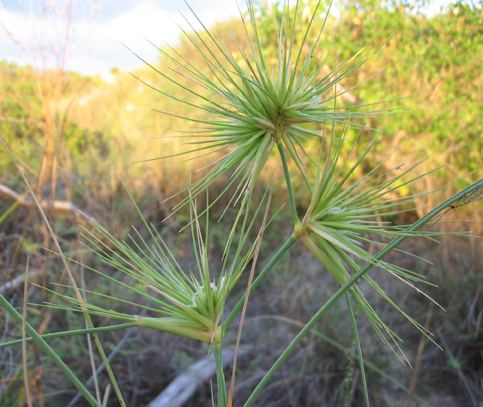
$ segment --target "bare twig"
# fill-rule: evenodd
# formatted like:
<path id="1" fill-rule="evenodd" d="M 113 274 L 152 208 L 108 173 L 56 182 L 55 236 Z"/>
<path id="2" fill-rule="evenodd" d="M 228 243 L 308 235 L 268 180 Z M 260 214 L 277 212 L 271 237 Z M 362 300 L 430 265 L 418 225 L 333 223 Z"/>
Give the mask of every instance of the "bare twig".
<path id="1" fill-rule="evenodd" d="M 10 281 L 5 283 L 4 284 L 0 286 L 0 295 L 4 294 L 8 291 L 19 287 L 24 283 L 25 279 L 25 274 L 21 274 Z M 39 270 L 31 270 L 27 273 L 28 275 L 28 280 L 30 280 L 43 273 Z"/>
<path id="2" fill-rule="evenodd" d="M 72 203 L 68 201 L 63 201 L 55 200 L 51 202 L 47 202 L 46 200 L 42 200 L 40 204 L 42 208 L 59 217 L 68 218 L 85 225 L 91 222 L 92 218 L 77 207 Z M 5 185 L 0 184 L 0 200 L 3 200 L 11 202 L 17 202 L 20 206 L 28 208 L 34 208 L 36 204 L 31 198 L 24 195 L 19 194 Z"/>
<path id="3" fill-rule="evenodd" d="M 99 384 L 97 378 L 95 361 L 93 348 L 92 344 L 91 335 L 86 335 L 88 348 L 89 358 L 93 374 L 92 376 L 94 384 L 95 394 L 96 392 L 96 398 L 99 404 L 101 404 L 101 398 Z M 87 302 L 87 297 L 85 289 L 85 279 L 84 268 L 81 259 L 81 280 L 83 297 L 85 302 Z M 87 323 L 85 320 L 85 328 L 89 328 Z"/>
<path id="4" fill-rule="evenodd" d="M 413 397 L 416 389 L 418 376 L 421 368 L 422 358 L 424 351 L 426 343 L 426 336 L 422 334 L 418 347 L 416 356 L 416 360 L 412 375 L 408 392 L 408 397 L 406 401 L 405 407 L 411 407 L 413 403 Z M 427 313 L 424 328 L 429 330 L 429 326 L 431 321 L 433 309 L 433 305 L 434 304 L 430 303 L 430 307 Z"/>
<path id="5" fill-rule="evenodd" d="M 235 347 L 232 370 L 232 375 L 228 397 L 228 406 L 232 407 L 234 395 L 236 378 L 237 356 L 239 351 L 241 336 L 251 290 L 254 275 L 259 253 L 263 235 L 269 212 L 272 197 L 270 193 L 265 211 L 261 227 L 257 237 L 257 241 L 253 257 L 253 260 L 249 276 L 245 295 L 245 299 L 241 313 Z"/>
<path id="6" fill-rule="evenodd" d="M 23 319 L 22 328 L 22 361 L 24 381 L 24 387 L 27 407 L 33 407 L 32 399 L 29 382 L 28 361 L 27 349 L 26 334 L 27 336 L 26 330 L 27 308 L 28 286 L 28 278 L 30 257 L 27 257 L 27 261 L 25 270 L 24 275 L 24 292 L 22 314 Z"/>

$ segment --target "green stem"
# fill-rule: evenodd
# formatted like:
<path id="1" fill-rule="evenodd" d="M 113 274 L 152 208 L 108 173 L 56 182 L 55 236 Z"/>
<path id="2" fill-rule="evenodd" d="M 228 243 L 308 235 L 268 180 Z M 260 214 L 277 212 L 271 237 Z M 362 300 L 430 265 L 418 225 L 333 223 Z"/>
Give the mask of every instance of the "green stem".
<path id="1" fill-rule="evenodd" d="M 223 362 L 223 353 L 222 346 L 218 346 L 214 348 L 215 364 L 216 370 L 217 386 L 218 402 L 217 407 L 227 407 L 226 385 L 224 373 Z"/>
<path id="2" fill-rule="evenodd" d="M 283 167 L 285 180 L 288 192 L 289 198 L 289 203 L 292 217 L 295 225 L 296 225 L 300 222 L 297 214 L 295 198 L 291 181 L 290 174 L 288 167 L 287 159 L 285 154 L 283 145 L 281 139 L 277 137 L 277 145 Z"/>
<path id="3" fill-rule="evenodd" d="M 81 329 L 49 333 L 40 336 L 44 339 L 48 339 L 81 335 L 95 333 L 111 332 L 112 331 L 130 328 L 137 326 L 134 322 L 132 323 L 125 323 L 113 325 Z M 22 339 L 18 339 L 0 343 L 0 348 L 13 346 L 20 345 L 23 341 Z M 33 337 L 27 337 L 24 342 L 31 342 L 35 340 Z"/>
<path id="4" fill-rule="evenodd" d="M 25 321 L 25 327 L 30 336 L 37 342 L 40 347 L 62 371 L 65 375 L 84 397 L 90 406 L 99 406 L 95 398 L 94 398 L 74 373 L 48 344 L 42 337 L 30 324 Z M 24 323 L 22 316 L 7 300 L 3 295 L 0 295 L 0 306 L 14 319 L 20 324 Z"/>
<path id="5" fill-rule="evenodd" d="M 347 283 L 340 287 L 323 305 L 312 317 L 293 339 L 260 381 L 244 405 L 244 407 L 251 407 L 268 383 L 273 375 L 297 347 L 303 339 L 312 329 L 320 319 L 348 290 L 372 268 L 374 264 L 366 264 L 353 275 Z M 437 215 L 460 200 L 481 188 L 483 184 L 483 180 L 479 180 L 439 205 L 409 227 L 407 231 L 415 231 L 422 227 Z M 394 239 L 375 255 L 373 259 L 376 261 L 382 258 L 395 248 L 399 246 L 408 236 L 407 234 Z"/>
<path id="6" fill-rule="evenodd" d="M 265 265 L 259 274 L 253 282 L 251 290 L 255 289 L 263 282 L 267 275 L 275 265 L 280 259 L 289 249 L 296 241 L 297 237 L 292 234 L 289 237 Z M 237 315 L 242 308 L 245 300 L 245 295 L 242 295 L 225 320 L 223 324 L 223 331 L 225 332 L 229 329 Z"/>
<path id="7" fill-rule="evenodd" d="M 135 322 L 137 326 L 172 333 L 178 335 L 187 337 L 201 341 L 209 342 L 217 346 L 220 344 L 221 338 L 221 328 L 218 326 L 213 326 L 213 331 L 208 330 L 201 326 L 197 327 L 196 325 L 190 326 L 185 326 L 179 323 L 180 322 L 176 318 L 168 317 L 157 318 L 140 316 L 136 318 Z"/>
<path id="8" fill-rule="evenodd" d="M 362 351 L 362 347 L 358 331 L 356 317 L 348 294 L 346 293 L 345 297 L 347 302 L 350 313 L 354 340 L 355 340 L 356 347 L 359 366 L 360 371 L 361 375 L 361 380 L 363 388 L 363 392 L 365 404 L 365 407 L 370 407 L 369 396 L 368 392 L 366 376 L 365 371 L 365 364 Z"/>
<path id="9" fill-rule="evenodd" d="M 110 385 L 107 385 L 104 395 L 102 403 L 102 407 L 107 407 L 109 399 L 110 392 L 111 388 Z"/>

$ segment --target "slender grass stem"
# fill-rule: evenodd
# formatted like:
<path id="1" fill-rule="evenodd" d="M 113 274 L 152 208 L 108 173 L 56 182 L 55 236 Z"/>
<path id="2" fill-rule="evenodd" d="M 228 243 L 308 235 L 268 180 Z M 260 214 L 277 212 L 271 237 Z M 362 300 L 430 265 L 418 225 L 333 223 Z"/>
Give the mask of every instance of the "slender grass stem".
<path id="1" fill-rule="evenodd" d="M 111 387 L 110 385 L 107 385 L 104 395 L 102 405 L 101 407 L 107 407 L 109 399 L 109 398 Z"/>
<path id="2" fill-rule="evenodd" d="M 118 330 L 126 329 L 137 326 L 133 321 L 132 323 L 125 323 L 113 325 L 98 327 L 80 329 L 65 331 L 56 332 L 40 335 L 42 339 L 48 339 L 61 338 L 65 337 L 82 335 L 96 333 L 103 333 Z M 19 345 L 21 345 L 23 341 L 22 339 L 18 339 L 0 343 L 0 348 L 9 347 Z M 36 340 L 32 336 L 25 338 L 25 342 L 28 343 Z"/>
<path id="3" fill-rule="evenodd" d="M 249 407 L 253 405 L 274 374 L 281 366 L 298 346 L 302 340 L 312 329 L 321 318 L 343 295 L 373 267 L 373 264 L 367 264 L 361 268 L 342 286 L 330 297 L 297 334 L 260 381 L 253 391 L 244 405 L 244 407 Z M 418 220 L 408 228 L 408 231 L 415 231 L 423 226 L 440 213 L 481 188 L 483 184 L 483 180 L 479 180 L 453 196 L 436 207 Z M 401 244 L 409 235 L 404 235 L 394 239 L 374 256 L 374 260 L 379 260 Z"/>
<path id="4" fill-rule="evenodd" d="M 223 365 L 223 350 L 222 346 L 218 346 L 214 348 L 215 361 L 217 384 L 217 396 L 218 402 L 217 407 L 227 407 L 226 385 L 224 372 Z"/>
<path id="5" fill-rule="evenodd" d="M 282 142 L 279 136 L 277 139 L 277 147 L 279 152 L 283 167 L 285 180 L 289 197 L 289 202 L 291 214 L 295 225 L 301 222 L 298 218 L 296 206 L 295 197 L 288 167 L 287 159 L 284 150 Z"/>
<path id="6" fill-rule="evenodd" d="M 365 407 L 370 407 L 369 397 L 366 377 L 365 370 L 365 362 L 363 357 L 362 348 L 358 331 L 357 324 L 356 316 L 353 308 L 351 302 L 350 296 L 346 293 L 345 297 L 347 302 L 351 317 L 351 321 L 353 333 L 354 338 L 356 346 L 357 354 L 363 389 L 364 400 L 365 402 Z"/>
<path id="7" fill-rule="evenodd" d="M 28 322 L 24 321 L 21 315 L 7 300 L 3 295 L 0 295 L 0 307 L 4 308 L 7 313 L 20 324 L 25 324 L 25 329 L 33 339 L 40 347 L 62 371 L 64 374 L 84 397 L 90 406 L 99 406 L 96 400 L 77 377 L 74 372 L 70 369 L 55 351 L 50 347 L 44 339 Z"/>
<path id="8" fill-rule="evenodd" d="M 26 331 L 27 309 L 28 305 L 27 304 L 29 284 L 28 280 L 29 276 L 29 271 L 30 255 L 27 258 L 24 276 L 24 287 L 23 296 L 22 317 L 23 321 L 22 326 L 22 363 L 24 380 L 24 384 L 26 403 L 28 407 L 32 407 L 33 406 L 31 393 L 30 389 L 29 378 L 28 365 L 27 344 L 25 341 L 26 335 L 27 337 Z"/>
<path id="9" fill-rule="evenodd" d="M 252 290 L 256 289 L 264 280 L 268 274 L 281 258 L 292 246 L 296 242 L 297 238 L 292 233 L 287 240 L 280 247 L 277 251 L 264 266 L 258 275 L 253 282 L 251 289 Z M 225 320 L 223 324 L 223 329 L 225 332 L 229 329 L 237 315 L 242 308 L 245 300 L 245 295 L 241 295 L 241 297 L 233 308 L 228 316 Z"/>

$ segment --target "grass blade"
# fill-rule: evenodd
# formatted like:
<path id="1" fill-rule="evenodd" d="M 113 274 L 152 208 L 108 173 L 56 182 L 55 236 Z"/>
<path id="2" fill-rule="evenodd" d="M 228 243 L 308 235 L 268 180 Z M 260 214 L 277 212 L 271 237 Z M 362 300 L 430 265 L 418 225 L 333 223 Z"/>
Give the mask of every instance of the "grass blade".
<path id="1" fill-rule="evenodd" d="M 12 306 L 4 296 L 0 294 L 0 307 L 4 309 L 9 315 L 21 325 L 25 323 L 25 328 L 28 333 L 39 346 L 59 368 L 84 397 L 89 404 L 89 405 L 97 407 L 98 405 L 97 401 L 85 387 L 75 374 L 52 348 L 47 343 L 44 339 L 28 322 L 24 321 L 21 314 Z"/>
<path id="2" fill-rule="evenodd" d="M 356 317 L 349 297 L 346 293 L 346 301 L 350 312 L 354 341 L 355 339 L 358 360 L 362 383 L 363 388 L 364 400 L 366 407 L 370 407 L 366 376 L 365 372 L 364 363 L 365 363 L 363 357 L 362 348 L 358 331 Z"/>

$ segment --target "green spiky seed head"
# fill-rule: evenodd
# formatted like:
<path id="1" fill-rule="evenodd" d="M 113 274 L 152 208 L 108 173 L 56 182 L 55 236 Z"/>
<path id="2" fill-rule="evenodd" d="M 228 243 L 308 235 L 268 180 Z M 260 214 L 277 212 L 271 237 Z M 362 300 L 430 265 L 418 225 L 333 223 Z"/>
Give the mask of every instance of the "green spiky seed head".
<path id="1" fill-rule="evenodd" d="M 229 202 L 238 202 L 243 193 L 253 189 L 275 145 L 293 159 L 299 170 L 306 179 L 305 169 L 301 161 L 307 139 L 320 139 L 320 128 L 329 125 L 343 125 L 349 121 L 355 127 L 359 126 L 357 122 L 375 113 L 364 106 L 337 106 L 335 102 L 339 97 L 338 91 L 341 81 L 355 70 L 364 62 L 361 57 L 362 51 L 332 70 L 328 70 L 325 61 L 319 51 L 319 40 L 329 14 L 328 8 L 324 20 L 316 21 L 321 12 L 321 0 L 317 3 L 301 38 L 297 33 L 301 11 L 298 1 L 293 9 L 286 9 L 282 21 L 278 21 L 278 37 L 275 44 L 276 58 L 268 58 L 269 50 L 263 48 L 254 8 L 252 1 L 247 1 L 248 11 L 248 21 L 242 15 L 242 22 L 249 46 L 234 53 L 225 47 L 222 40 L 212 34 L 193 11 L 193 15 L 201 27 L 199 31 L 186 19 L 194 33 L 184 32 L 186 39 L 205 64 L 202 69 L 172 48 L 159 48 L 166 61 L 172 65 L 170 75 L 145 62 L 179 89 L 175 96 L 160 89 L 155 89 L 160 93 L 190 107 L 194 113 L 194 117 L 186 117 L 167 112 L 161 112 L 195 124 L 191 135 L 181 136 L 189 139 L 190 149 L 173 155 L 152 158 L 156 159 L 195 154 L 201 156 L 214 155 L 215 159 L 205 174 L 190 187 L 192 196 L 196 196 L 210 187 L 215 180 L 224 175 L 231 174 L 223 195 L 231 186 L 237 190 Z M 189 202 L 189 198 L 185 198 L 172 209 L 174 213 Z M 307 36 L 314 29 L 316 42 L 309 44 Z M 196 86 L 186 86 L 186 78 Z"/>

